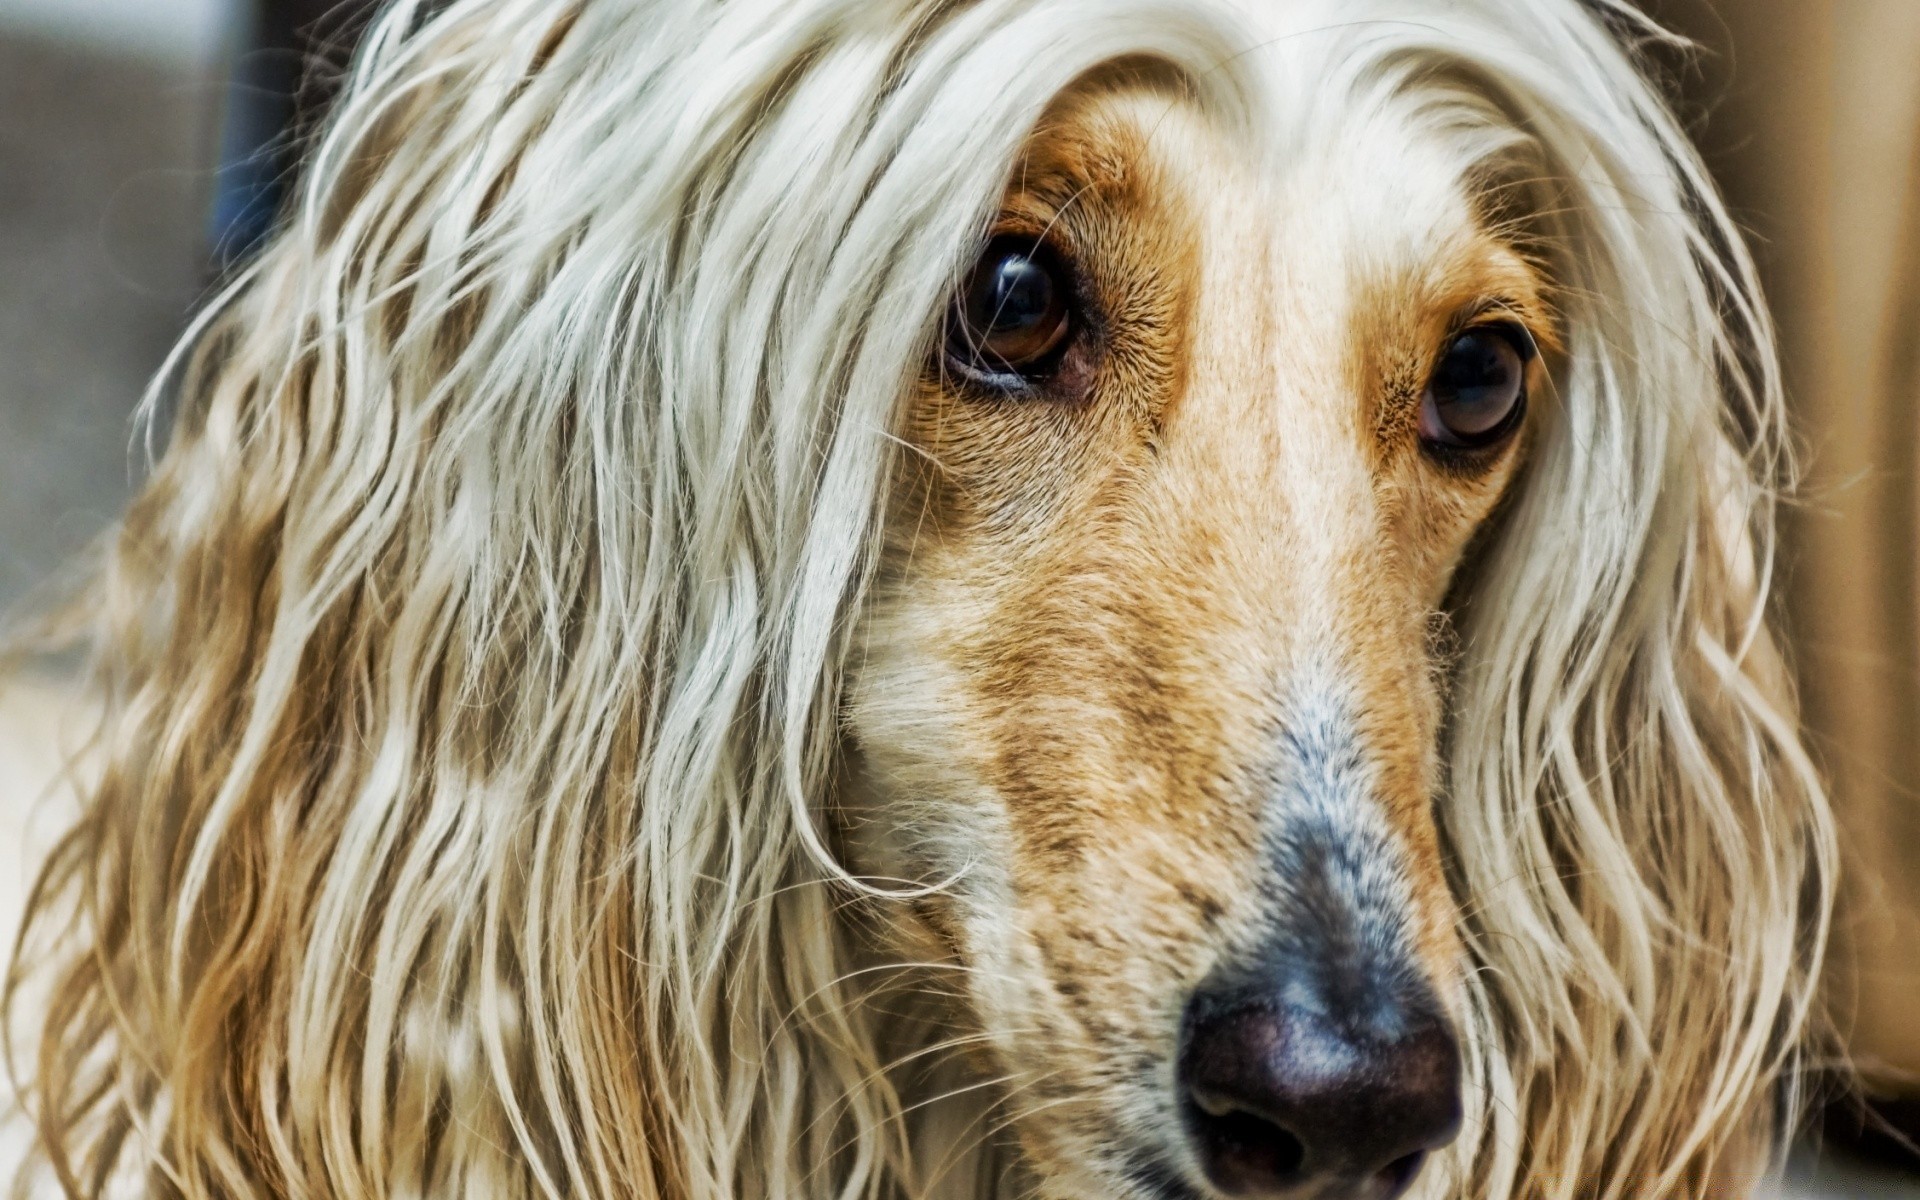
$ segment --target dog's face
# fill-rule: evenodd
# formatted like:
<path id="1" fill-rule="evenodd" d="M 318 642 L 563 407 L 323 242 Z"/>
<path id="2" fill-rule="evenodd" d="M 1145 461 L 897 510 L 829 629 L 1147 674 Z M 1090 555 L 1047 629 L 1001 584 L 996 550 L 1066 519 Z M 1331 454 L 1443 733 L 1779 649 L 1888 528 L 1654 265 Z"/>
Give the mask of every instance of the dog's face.
<path id="1" fill-rule="evenodd" d="M 1546 280 L 1500 231 L 1496 209 L 1416 133 L 1385 118 L 1307 139 L 1295 160 L 1256 170 L 1249 148 L 1176 95 L 1134 84 L 1093 89 L 1062 105 L 1037 132 L 911 403 L 888 523 L 889 558 L 854 654 L 845 839 L 857 871 L 946 887 L 913 907 L 930 951 L 954 966 L 1008 1095 L 1006 1109 L 1046 1196 L 1396 1196 L 1459 1125 L 1458 946 L 1435 820 L 1445 665 L 1441 607 L 1457 564 L 1514 479 L 1547 384 L 1537 348 L 1552 344 Z"/>

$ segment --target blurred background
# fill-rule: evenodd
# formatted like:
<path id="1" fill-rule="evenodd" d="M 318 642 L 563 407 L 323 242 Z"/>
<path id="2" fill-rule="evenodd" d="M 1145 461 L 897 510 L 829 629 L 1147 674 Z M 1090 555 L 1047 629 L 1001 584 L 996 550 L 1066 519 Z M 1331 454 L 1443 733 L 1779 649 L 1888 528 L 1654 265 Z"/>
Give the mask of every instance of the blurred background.
<path id="1" fill-rule="evenodd" d="M 234 0 L 0 0 L 0 605 L 10 604 L 108 521 L 129 492 L 128 414 L 145 378 L 155 370 L 205 280 L 207 207 L 224 97 L 222 78 L 234 47 Z"/>
<path id="2" fill-rule="evenodd" d="M 1920 883 L 1920 440 L 1920 0 L 1644 0 L 1652 15 L 1695 41 L 1693 50 L 1648 47 L 1752 238 L 1775 305 L 1809 471 L 1804 499 L 1789 516 L 1791 552 L 1783 598 L 1810 728 L 1846 826 L 1847 898 L 1831 989 L 1834 1013 L 1868 1088 L 1828 1105 L 1794 1164 L 1793 1196 L 1920 1198 Z M 0 0 L 0 609 L 18 603 L 110 521 L 138 481 L 140 454 L 130 446 L 130 415 L 142 389 L 224 261 L 241 255 L 273 209 L 297 92 L 311 110 L 342 63 L 355 22 L 326 0 Z"/>

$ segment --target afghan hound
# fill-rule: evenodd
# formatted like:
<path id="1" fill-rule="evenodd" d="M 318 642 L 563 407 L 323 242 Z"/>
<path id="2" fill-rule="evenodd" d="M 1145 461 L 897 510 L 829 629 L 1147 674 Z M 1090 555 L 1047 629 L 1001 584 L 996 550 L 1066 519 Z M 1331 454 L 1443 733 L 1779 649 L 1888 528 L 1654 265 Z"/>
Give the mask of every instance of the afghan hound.
<path id="1" fill-rule="evenodd" d="M 1743 243 L 1644 67 L 1655 29 L 1610 0 L 394 0 L 376 18 L 272 240 L 196 322 L 146 404 L 175 409 L 155 466 L 65 623 L 90 649 L 97 725 L 78 820 L 38 879 L 10 981 L 9 1028 L 38 1148 L 29 1174 L 76 1196 L 930 1200 L 1660 1200 L 1744 1195 L 1773 1169 L 1809 1041 L 1834 863 L 1825 805 L 1769 618 L 1774 510 L 1792 475 L 1772 333 Z"/>

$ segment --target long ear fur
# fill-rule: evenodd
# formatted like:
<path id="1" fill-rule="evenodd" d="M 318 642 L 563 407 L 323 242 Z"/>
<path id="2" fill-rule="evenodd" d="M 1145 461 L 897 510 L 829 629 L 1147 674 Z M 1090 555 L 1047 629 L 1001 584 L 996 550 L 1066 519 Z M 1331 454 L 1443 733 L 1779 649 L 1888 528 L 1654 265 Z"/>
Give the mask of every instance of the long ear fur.
<path id="1" fill-rule="evenodd" d="M 1389 54 L 1411 64 L 1451 63 L 1477 86 L 1436 105 L 1468 145 L 1497 146 L 1489 174 L 1529 194 L 1517 207 L 1558 284 L 1568 346 L 1544 428 L 1511 511 L 1454 599 L 1462 645 L 1448 749 L 1452 795 L 1439 807 L 1472 956 L 1481 1096 L 1476 1132 L 1457 1148 L 1458 1188 L 1475 1197 L 1708 1197 L 1743 1194 L 1765 1171 L 1800 1108 L 1796 1089 L 1837 868 L 1824 787 L 1800 740 L 1795 693 L 1769 627 L 1776 502 L 1792 485 L 1786 417 L 1773 334 L 1749 256 L 1694 150 L 1621 48 L 1578 7 L 1539 5 L 1534 19 L 1464 44 L 1427 39 Z M 1648 34 L 1645 19 L 1608 0 L 1587 7 Z M 1521 140 L 1499 143 L 1486 127 L 1520 131 Z M 1493 102 L 1497 117 L 1461 117 Z"/>
<path id="2" fill-rule="evenodd" d="M 1250 121 L 1254 33 L 1200 0 L 1084 2 L 399 0 L 375 24 L 284 232 L 184 343 L 173 438 L 89 599 L 103 731 L 84 816 L 41 878 L 8 992 L 48 1169 L 69 1193 L 222 1196 L 918 1197 L 978 1131 L 909 1144 L 910 1115 L 840 907 L 851 893 L 815 827 L 831 767 L 839 664 L 871 561 L 896 409 L 955 274 L 1031 127 L 1059 91 L 1099 64 L 1151 56 L 1188 75 L 1202 103 Z M 1464 63 L 1490 84 L 1562 189 L 1544 208 L 1570 334 L 1564 384 L 1523 492 L 1460 599 L 1464 641 L 1445 818 L 1472 955 L 1478 1113 L 1451 1180 L 1474 1197 L 1703 1196 L 1770 1136 L 1770 1083 L 1799 1042 L 1831 869 L 1823 806 L 1763 624 L 1783 439 L 1771 341 L 1746 259 L 1690 151 L 1600 26 L 1570 0 L 1534 0 L 1509 40 L 1422 44 L 1398 21 L 1364 45 L 1404 89 L 1434 86 L 1422 63 Z M 941 1176 L 990 1194 L 998 1178 L 985 1169 Z"/>
<path id="3" fill-rule="evenodd" d="M 1231 52 L 1205 14 L 1139 4 L 946 6 L 865 0 L 608 3 L 589 0 L 400 0 L 376 21 L 285 231 L 188 338 L 177 428 L 91 599 L 106 735 L 84 819 L 45 871 L 13 982 L 51 987 L 27 1075 L 48 1168 L 70 1194 L 98 1195 L 118 1177 L 151 1194 L 191 1196 L 898 1196 L 922 1193 L 836 908 L 845 898 L 813 824 L 833 745 L 837 665 L 870 556 L 896 410 L 952 280 L 1044 106 L 1085 69 L 1141 53 L 1199 73 Z"/>

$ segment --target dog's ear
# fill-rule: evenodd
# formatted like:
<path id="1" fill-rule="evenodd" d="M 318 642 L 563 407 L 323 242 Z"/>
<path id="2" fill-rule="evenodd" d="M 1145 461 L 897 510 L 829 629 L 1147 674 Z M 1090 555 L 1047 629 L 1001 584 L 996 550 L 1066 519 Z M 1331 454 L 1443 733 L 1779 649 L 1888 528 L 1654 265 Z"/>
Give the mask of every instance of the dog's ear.
<path id="1" fill-rule="evenodd" d="M 1075 78 L 1112 58 L 1165 57 L 1223 96 L 1231 46 L 1203 11 L 1141 2 L 1064 14 L 1021 3 L 887 7 L 826 1 L 653 5 L 572 0 L 396 0 L 373 21 L 274 237 L 193 328 L 169 377 L 181 400 L 168 448 L 129 514 L 91 601 L 107 729 L 101 780 L 37 891 L 29 931 L 54 949 L 36 973 L 55 998 L 36 1023 L 33 1099 L 47 1156 L 72 1193 L 126 1170 L 182 1196 L 317 1194 L 756 1196 L 923 1194 L 907 1164 L 904 1122 L 843 945 L 843 892 L 814 818 L 835 748 L 837 683 L 890 466 L 890 430 L 958 273 L 1038 116 Z"/>
<path id="2" fill-rule="evenodd" d="M 1509 1163 L 1474 1185 L 1490 1195 L 1583 1196 L 1599 1180 L 1619 1194 L 1706 1197 L 1751 1176 L 1779 1128 L 1778 1074 L 1791 1069 L 1807 1024 L 1833 878 L 1832 841 L 1822 787 L 1799 736 L 1793 691 L 1771 630 L 1775 504 L 1793 482 L 1773 335 L 1750 259 L 1693 149 L 1604 23 L 1573 10 L 1544 5 L 1527 54 L 1504 59 L 1454 48 L 1453 62 L 1514 139 L 1479 133 L 1486 213 L 1549 270 L 1563 334 L 1522 478 L 1454 596 L 1462 645 L 1448 745 L 1450 796 L 1440 810 L 1471 953 L 1484 969 L 1471 974 L 1487 1106 L 1462 1155 Z"/>

